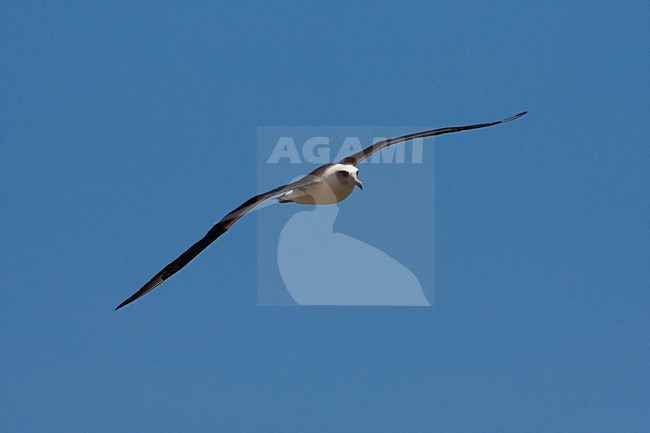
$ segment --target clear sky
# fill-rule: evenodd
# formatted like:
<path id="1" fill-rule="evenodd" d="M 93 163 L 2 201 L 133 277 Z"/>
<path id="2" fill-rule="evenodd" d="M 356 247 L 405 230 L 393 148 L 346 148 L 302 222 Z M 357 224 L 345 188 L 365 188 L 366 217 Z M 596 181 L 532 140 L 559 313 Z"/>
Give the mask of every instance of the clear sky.
<path id="1" fill-rule="evenodd" d="M 650 432 L 650 314 L 650 206 L 650 83 L 650 10 L 647 2 L 330 2 L 314 6 L 298 2 L 0 2 L 0 192 L 2 216 L 0 244 L 0 424 L 5 432 L 449 432 Z M 512 124 L 440 138 L 425 151 L 434 152 L 435 193 L 435 255 L 408 255 L 409 247 L 390 237 L 391 250 L 411 267 L 435 268 L 435 301 L 430 308 L 312 307 L 262 307 L 257 305 L 256 257 L 256 215 L 249 215 L 183 271 L 137 303 L 115 313 L 114 307 L 201 235 L 222 215 L 256 192 L 257 127 L 279 125 L 427 125 L 431 128 L 499 119 L 524 110 L 530 114 Z M 349 236 L 371 202 L 389 227 L 422 224 L 416 199 L 405 185 L 394 204 L 384 192 L 390 167 L 363 167 L 365 189 L 340 206 L 338 218 Z M 364 240 L 385 243 L 391 229 Z"/>

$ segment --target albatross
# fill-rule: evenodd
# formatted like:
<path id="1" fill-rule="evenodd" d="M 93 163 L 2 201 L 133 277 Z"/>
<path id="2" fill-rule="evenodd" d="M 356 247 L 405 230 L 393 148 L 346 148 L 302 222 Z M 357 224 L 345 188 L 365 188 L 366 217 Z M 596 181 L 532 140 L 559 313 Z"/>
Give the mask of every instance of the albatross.
<path id="1" fill-rule="evenodd" d="M 521 117 L 528 112 L 522 112 L 513 116 L 498 121 L 462 126 L 448 127 L 414 133 L 380 141 L 335 163 L 326 163 L 305 176 L 295 181 L 254 196 L 226 215 L 213 226 L 204 237 L 195 243 L 184 252 L 155 275 L 136 292 L 117 306 L 117 310 L 131 303 L 151 291 L 184 267 L 218 238 L 231 228 L 234 223 L 260 203 L 274 197 L 281 203 L 294 203 L 304 205 L 322 205 L 333 204 L 343 201 L 351 194 L 355 187 L 363 190 L 363 185 L 358 176 L 359 170 L 357 166 L 360 162 L 382 149 L 392 145 L 410 140 L 488 127 L 512 121 Z"/>

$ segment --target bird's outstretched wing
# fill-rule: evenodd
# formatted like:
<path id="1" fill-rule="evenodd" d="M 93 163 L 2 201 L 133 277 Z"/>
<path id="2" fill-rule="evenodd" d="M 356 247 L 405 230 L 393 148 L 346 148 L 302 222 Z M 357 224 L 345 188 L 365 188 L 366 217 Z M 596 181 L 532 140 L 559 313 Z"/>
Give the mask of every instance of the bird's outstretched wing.
<path id="1" fill-rule="evenodd" d="M 322 173 L 322 167 L 294 182 L 284 185 L 251 198 L 225 216 L 210 229 L 205 236 L 193 245 L 177 258 L 170 263 L 141 288 L 115 308 L 118 310 L 148 293 L 185 266 L 213 242 L 227 231 L 235 222 L 261 202 L 265 200 L 296 188 L 299 188 L 319 181 Z"/>
<path id="2" fill-rule="evenodd" d="M 366 148 L 361 151 L 347 157 L 340 161 L 341 164 L 347 164 L 356 165 L 376 152 L 388 146 L 418 138 L 421 138 L 457 132 L 474 129 L 482 128 L 496 125 L 514 120 L 526 114 L 528 112 L 522 112 L 511 117 L 498 121 L 486 123 L 463 126 L 449 127 L 415 133 L 380 141 Z"/>

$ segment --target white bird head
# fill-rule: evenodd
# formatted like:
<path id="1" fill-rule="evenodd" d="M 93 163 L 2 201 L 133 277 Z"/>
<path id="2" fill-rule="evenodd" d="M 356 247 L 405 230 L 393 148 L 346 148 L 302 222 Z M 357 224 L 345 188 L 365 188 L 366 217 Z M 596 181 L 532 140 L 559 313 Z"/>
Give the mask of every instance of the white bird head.
<path id="1" fill-rule="evenodd" d="M 354 188 L 355 184 L 359 189 L 363 190 L 363 185 L 358 176 L 359 169 L 353 165 L 345 164 L 336 164 L 334 167 L 337 178 L 339 182 L 345 185 L 352 185 Z"/>

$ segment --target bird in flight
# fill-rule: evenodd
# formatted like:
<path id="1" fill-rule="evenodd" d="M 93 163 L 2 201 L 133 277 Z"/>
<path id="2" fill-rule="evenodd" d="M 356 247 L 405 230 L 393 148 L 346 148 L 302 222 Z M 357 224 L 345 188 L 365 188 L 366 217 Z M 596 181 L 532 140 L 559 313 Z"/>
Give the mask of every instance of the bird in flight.
<path id="1" fill-rule="evenodd" d="M 363 190 L 363 185 L 359 178 L 357 165 L 362 161 L 385 147 L 415 139 L 493 126 L 520 118 L 528 112 L 523 112 L 499 121 L 464 126 L 448 127 L 415 133 L 380 141 L 358 152 L 343 159 L 337 163 L 329 163 L 321 166 L 302 178 L 298 180 L 254 196 L 226 215 L 209 230 L 206 235 L 165 267 L 135 293 L 117 306 L 116 311 L 148 293 L 185 266 L 213 242 L 227 231 L 239 219 L 261 202 L 274 197 L 281 203 L 290 203 L 314 205 L 334 204 L 344 200 L 351 194 L 355 187 Z"/>

